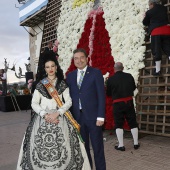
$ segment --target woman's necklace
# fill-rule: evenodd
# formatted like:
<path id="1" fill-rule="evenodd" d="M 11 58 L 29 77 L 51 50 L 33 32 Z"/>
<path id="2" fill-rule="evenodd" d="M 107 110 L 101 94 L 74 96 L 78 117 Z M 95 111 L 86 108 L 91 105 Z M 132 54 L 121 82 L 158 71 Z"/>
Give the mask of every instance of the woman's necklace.
<path id="1" fill-rule="evenodd" d="M 51 83 L 55 81 L 53 80 L 56 80 L 56 77 L 55 77 L 52 79 L 51 79 L 47 77 L 47 78 Z"/>

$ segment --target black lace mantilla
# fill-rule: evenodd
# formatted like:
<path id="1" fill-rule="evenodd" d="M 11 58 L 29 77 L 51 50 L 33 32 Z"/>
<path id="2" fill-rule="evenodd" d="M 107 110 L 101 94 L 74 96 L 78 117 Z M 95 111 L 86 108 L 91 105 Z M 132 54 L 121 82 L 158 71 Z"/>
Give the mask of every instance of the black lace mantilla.
<path id="1" fill-rule="evenodd" d="M 59 95 L 63 92 L 64 92 L 67 87 L 68 87 L 65 81 L 63 79 L 62 81 L 58 82 L 60 81 L 57 82 L 56 87 L 57 90 Z"/>
<path id="2" fill-rule="evenodd" d="M 24 142 L 23 140 L 23 154 L 20 166 L 21 166 L 22 170 L 33 170 L 33 169 L 30 158 L 31 158 L 30 153 L 30 144 L 31 134 L 33 129 L 33 125 L 38 116 L 33 110 L 32 113 L 32 114 L 30 122 L 26 130 Z"/>
<path id="3" fill-rule="evenodd" d="M 49 99 L 53 99 L 52 98 L 48 92 L 45 86 L 40 82 L 39 82 L 36 87 L 36 91 L 37 90 L 45 97 Z M 56 86 L 55 86 L 57 90 L 59 95 L 63 92 L 64 92 L 64 90 L 68 87 L 65 81 L 63 80 L 61 81 L 57 81 Z"/>

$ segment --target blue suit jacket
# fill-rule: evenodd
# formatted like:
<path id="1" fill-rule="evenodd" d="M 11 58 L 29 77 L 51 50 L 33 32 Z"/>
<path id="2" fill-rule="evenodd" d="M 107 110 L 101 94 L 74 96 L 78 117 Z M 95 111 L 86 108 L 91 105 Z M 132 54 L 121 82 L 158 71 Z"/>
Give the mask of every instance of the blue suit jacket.
<path id="1" fill-rule="evenodd" d="M 70 93 L 72 100 L 72 106 L 71 110 L 74 118 L 77 120 L 79 120 L 80 116 L 79 104 L 79 100 L 80 98 L 83 112 L 83 116 L 84 116 L 86 120 L 96 120 L 98 116 L 99 117 L 104 118 L 105 116 L 105 95 L 104 82 L 103 77 L 101 71 L 95 68 L 89 67 L 87 67 L 86 73 L 85 73 L 82 84 L 80 89 L 78 88 L 77 83 L 77 70 L 73 71 L 74 72 L 69 73 L 66 80 L 68 85 L 70 89 Z"/>

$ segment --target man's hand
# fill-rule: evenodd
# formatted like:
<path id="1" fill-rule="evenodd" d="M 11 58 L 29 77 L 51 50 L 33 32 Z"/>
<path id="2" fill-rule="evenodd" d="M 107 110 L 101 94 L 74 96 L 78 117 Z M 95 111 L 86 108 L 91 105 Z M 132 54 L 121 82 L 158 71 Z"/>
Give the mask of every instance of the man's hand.
<path id="1" fill-rule="evenodd" d="M 104 123 L 104 121 L 97 120 L 96 122 L 96 126 L 102 126 Z"/>

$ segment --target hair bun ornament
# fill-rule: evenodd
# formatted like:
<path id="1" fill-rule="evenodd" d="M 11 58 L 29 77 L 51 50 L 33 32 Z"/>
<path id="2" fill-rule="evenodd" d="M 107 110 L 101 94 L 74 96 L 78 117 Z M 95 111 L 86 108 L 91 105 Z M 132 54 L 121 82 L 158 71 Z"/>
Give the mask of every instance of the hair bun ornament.
<path id="1" fill-rule="evenodd" d="M 42 62 L 44 66 L 45 64 L 45 63 L 49 61 L 53 61 L 56 62 L 56 56 L 54 52 L 52 51 L 46 51 L 48 52 L 44 52 L 42 55 Z"/>

